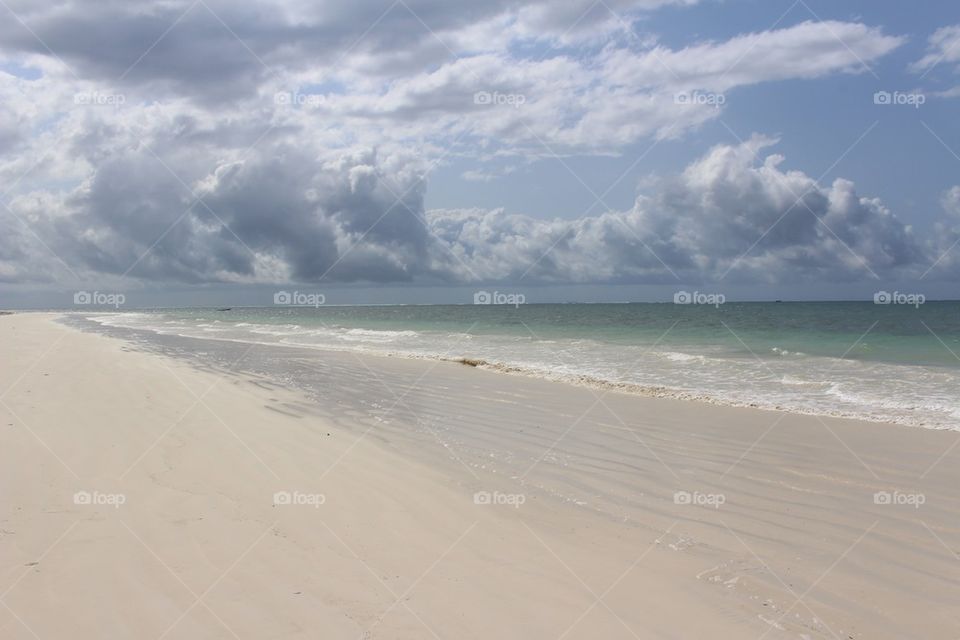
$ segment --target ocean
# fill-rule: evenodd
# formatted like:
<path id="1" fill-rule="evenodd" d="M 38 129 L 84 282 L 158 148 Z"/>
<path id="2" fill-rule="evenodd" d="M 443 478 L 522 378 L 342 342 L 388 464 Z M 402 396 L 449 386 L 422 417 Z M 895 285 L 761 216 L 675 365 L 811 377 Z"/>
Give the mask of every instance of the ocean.
<path id="1" fill-rule="evenodd" d="M 218 309 L 164 309 L 80 314 L 102 327 L 135 330 L 139 336 L 168 336 L 417 358 L 459 360 L 508 374 L 533 376 L 640 394 L 695 399 L 714 403 L 785 410 L 816 415 L 847 417 L 939 429 L 960 430 L 960 302 L 928 302 L 918 306 L 848 302 L 727 303 L 714 306 L 646 303 L 604 304 L 569 304 L 269 307 Z"/>

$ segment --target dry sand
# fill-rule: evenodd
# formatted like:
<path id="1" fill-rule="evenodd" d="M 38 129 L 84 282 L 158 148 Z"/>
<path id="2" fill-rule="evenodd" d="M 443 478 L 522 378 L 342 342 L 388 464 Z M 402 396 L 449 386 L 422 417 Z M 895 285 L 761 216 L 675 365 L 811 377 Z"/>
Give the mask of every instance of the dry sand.
<path id="1" fill-rule="evenodd" d="M 0 318 L 0 638 L 25 638 L 553 638 L 957 638 L 960 634 L 960 512 L 957 434 L 599 392 L 456 365 L 319 354 L 343 384 L 383 398 L 384 415 L 372 416 L 335 388 L 323 404 L 243 371 L 203 371 L 182 360 L 135 350 L 122 341 L 66 328 L 48 314 L 17 314 Z M 418 414 L 419 429 L 404 429 L 406 414 Z M 875 504 L 877 491 L 899 504 Z"/>

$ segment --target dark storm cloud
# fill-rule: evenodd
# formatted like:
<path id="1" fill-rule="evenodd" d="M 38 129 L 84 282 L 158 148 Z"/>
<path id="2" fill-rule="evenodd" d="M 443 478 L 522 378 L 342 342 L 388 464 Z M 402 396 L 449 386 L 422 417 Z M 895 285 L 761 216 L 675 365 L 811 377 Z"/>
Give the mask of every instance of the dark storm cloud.
<path id="1" fill-rule="evenodd" d="M 161 281 L 188 282 L 274 279 L 393 282 L 431 275 L 429 234 L 423 222 L 423 184 L 418 172 L 401 167 L 396 171 L 370 151 L 340 154 L 325 160 L 310 151 L 284 143 L 266 144 L 240 161 L 218 161 L 212 155 L 203 159 L 210 164 L 197 162 L 197 148 L 186 155 L 169 139 L 110 151 L 91 151 L 94 156 L 104 156 L 93 177 L 51 210 L 50 203 L 18 202 L 55 253 L 81 270 Z M 96 139 L 104 149 L 119 142 L 110 138 Z M 4 258 L 22 258 L 22 250 L 4 252 Z M 29 240 L 19 236 L 14 247 L 29 246 Z"/>

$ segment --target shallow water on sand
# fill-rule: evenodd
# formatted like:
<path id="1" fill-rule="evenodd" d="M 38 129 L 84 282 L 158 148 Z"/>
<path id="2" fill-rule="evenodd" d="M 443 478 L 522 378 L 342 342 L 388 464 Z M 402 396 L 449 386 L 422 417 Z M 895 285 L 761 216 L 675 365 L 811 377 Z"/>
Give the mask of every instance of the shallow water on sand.
<path id="1" fill-rule="evenodd" d="M 162 335 L 431 359 L 469 359 L 487 368 L 601 387 L 613 387 L 644 394 L 699 399 L 738 406 L 753 406 L 943 429 L 960 429 L 960 302 L 929 302 L 919 307 L 865 303 L 728 303 L 720 306 L 655 304 L 540 305 L 452 305 L 371 307 L 289 307 L 214 309 L 176 309 L 84 315 L 105 327 L 139 329 Z"/>

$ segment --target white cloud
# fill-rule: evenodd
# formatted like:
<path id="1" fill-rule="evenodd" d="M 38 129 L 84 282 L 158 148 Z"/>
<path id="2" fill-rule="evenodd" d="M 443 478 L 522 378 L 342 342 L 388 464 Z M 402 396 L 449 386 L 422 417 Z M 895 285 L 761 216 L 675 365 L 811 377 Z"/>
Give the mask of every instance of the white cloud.
<path id="1" fill-rule="evenodd" d="M 486 144 L 501 145 L 518 153 L 540 155 L 556 152 L 610 152 L 648 136 L 676 136 L 717 116 L 733 96 L 715 95 L 766 81 L 821 77 L 828 74 L 863 72 L 866 65 L 902 44 L 903 38 L 883 34 L 881 30 L 854 23 L 806 22 L 788 28 L 744 35 L 719 43 L 710 42 L 674 51 L 660 46 L 640 51 L 627 47 L 607 47 L 588 57 L 557 55 L 543 59 L 519 59 L 506 52 L 489 52 L 457 59 L 430 70 L 393 80 L 385 90 L 373 86 L 367 91 L 329 99 L 324 115 L 379 127 L 377 136 L 389 136 L 391 131 L 406 134 L 436 135 L 438 131 L 469 134 Z M 475 97 L 479 92 L 493 98 L 488 104 L 476 104 Z M 704 97 L 677 104 L 678 93 Z"/>
<path id="2" fill-rule="evenodd" d="M 9 233 L 0 237 L 0 280 L 60 282 L 74 278 L 122 278 L 183 283 L 304 281 L 441 282 L 517 279 L 545 282 L 664 282 L 683 276 L 757 279 L 864 276 L 865 270 L 907 269 L 921 258 L 911 233 L 879 201 L 859 196 L 847 180 L 823 188 L 802 172 L 780 170 L 780 157 L 755 160 L 770 139 L 714 148 L 674 178 L 660 180 L 632 209 L 569 221 L 506 214 L 502 211 L 423 211 L 429 168 L 449 157 L 495 159 L 508 167 L 556 154 L 615 154 L 636 141 L 681 135 L 722 113 L 722 102 L 678 101 L 677 94 L 721 94 L 728 105 L 739 88 L 765 82 L 857 72 L 902 44 L 903 38 L 854 22 L 807 23 L 672 49 L 628 32 L 654 7 L 693 0 L 608 0 L 611 10 L 585 0 L 559 6 L 545 2 L 421 2 L 389 10 L 338 0 L 316 6 L 277 0 L 250 5 L 210 0 L 204 3 L 12 4 L 60 60 L 14 23 L 0 24 L 0 52 L 41 74 L 36 80 L 0 72 L 0 176 L 16 216 L 0 211 Z M 465 179 L 485 179 L 494 172 L 481 164 L 464 172 Z M 137 63 L 138 57 L 179 17 L 173 29 Z"/>
<path id="3" fill-rule="evenodd" d="M 649 136 L 677 136 L 716 117 L 723 109 L 716 102 L 676 104 L 677 93 L 703 90 L 735 95 L 735 89 L 765 82 L 858 72 L 904 42 L 878 28 L 852 22 L 813 22 L 670 49 L 631 32 L 651 10 L 667 4 L 690 5 L 694 0 L 615 0 L 599 4 L 584 0 L 558 5 L 541 1 L 472 3 L 468 6 L 435 0 L 375 10 L 365 5 L 338 0 L 310 9 L 277 0 L 246 5 L 212 1 L 194 6 L 186 2 L 48 6 L 41 3 L 19 7 L 40 39 L 58 54 L 54 59 L 36 39 L 15 24 L 0 25 L 0 48 L 13 58 L 42 62 L 45 76 L 76 92 L 121 94 L 130 108 L 144 103 L 188 111 L 192 117 L 226 121 L 258 110 L 278 124 L 326 131 L 328 139 L 370 146 L 425 141 L 443 145 L 462 135 L 477 149 L 495 146 L 508 153 L 537 157 L 557 153 L 612 153 Z M 54 117 L 65 108 L 21 85 L 19 103 L 31 105 L 33 120 Z M 310 92 L 319 104 L 277 105 L 274 96 Z M 479 91 L 502 97 L 506 102 L 482 105 L 473 100 Z M 16 115 L 0 112 L 0 146 Z M 145 43 L 157 43 L 144 56 Z"/>
<path id="4" fill-rule="evenodd" d="M 279 139 L 257 149 L 242 161 L 221 162 L 212 173 L 176 154 L 175 139 L 160 140 L 155 132 L 151 143 L 194 186 L 204 203 L 191 207 L 191 194 L 143 148 L 116 150 L 91 179 L 61 199 L 43 192 L 17 197 L 11 205 L 49 247 L 86 278 L 116 277 L 136 264 L 130 275 L 143 280 L 165 282 L 418 282 L 637 283 L 716 279 L 729 275 L 730 282 L 842 281 L 863 278 L 868 272 L 903 273 L 932 262 L 911 231 L 878 200 L 859 195 L 850 181 L 839 179 L 824 187 L 800 171 L 782 171 L 780 155 L 757 156 L 775 140 L 757 136 L 742 145 L 715 147 L 676 176 L 655 180 L 632 208 L 574 220 L 545 220 L 493 210 L 423 211 L 422 165 L 415 157 L 360 150 L 314 155 Z M 22 232 L 6 237 L 0 252 L 0 272 L 10 280 L 63 278 L 62 270 L 41 245 Z"/>
<path id="5" fill-rule="evenodd" d="M 918 72 L 928 72 L 938 65 L 942 64 L 946 66 L 960 64 L 960 24 L 938 28 L 928 39 L 927 52 L 922 58 L 911 65 L 912 70 Z"/>
<path id="6" fill-rule="evenodd" d="M 851 182 L 840 179 L 825 188 L 800 171 L 781 171 L 782 156 L 771 155 L 759 162 L 757 154 L 775 141 L 761 136 L 737 146 L 720 145 L 687 167 L 679 176 L 654 183 L 650 194 L 639 198 L 632 210 L 569 221 L 557 220 L 545 221 L 493 211 L 435 211 L 428 214 L 436 235 L 483 278 L 513 280 L 525 275 L 531 281 L 564 282 L 668 282 L 677 277 L 687 280 L 716 279 L 730 272 L 730 280 L 744 282 L 791 282 L 823 277 L 839 280 L 861 278 L 871 270 L 883 272 L 916 265 L 925 259 L 909 227 L 897 220 L 878 200 L 859 196 Z"/>
<path id="7" fill-rule="evenodd" d="M 953 216 L 960 218 L 960 185 L 957 185 L 950 188 L 943 193 L 941 199 L 941 204 L 944 210 Z"/>

